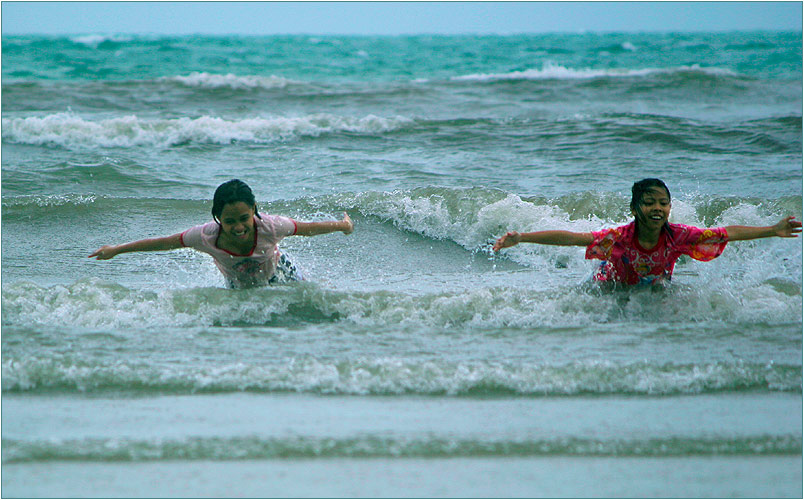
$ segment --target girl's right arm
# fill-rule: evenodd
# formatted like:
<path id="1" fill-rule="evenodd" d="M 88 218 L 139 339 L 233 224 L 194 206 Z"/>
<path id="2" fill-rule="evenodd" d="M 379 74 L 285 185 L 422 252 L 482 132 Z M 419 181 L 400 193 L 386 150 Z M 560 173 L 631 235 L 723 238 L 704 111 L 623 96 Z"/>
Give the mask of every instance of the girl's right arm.
<path id="1" fill-rule="evenodd" d="M 493 247 L 493 251 L 498 251 L 503 248 L 514 246 L 521 242 L 552 245 L 571 246 L 588 246 L 593 242 L 594 238 L 591 233 L 582 233 L 559 230 L 549 230 L 526 233 L 519 233 L 515 231 L 509 232 L 497 240 Z"/>
<path id="2" fill-rule="evenodd" d="M 90 255 L 89 258 L 96 257 L 97 260 L 105 260 L 110 259 L 117 255 L 122 253 L 146 251 L 165 251 L 183 247 L 181 239 L 181 233 L 170 236 L 140 240 L 119 245 L 105 245 Z"/>
<path id="3" fill-rule="evenodd" d="M 730 241 L 737 241 L 778 236 L 787 238 L 796 237 L 802 230 L 802 223 L 795 220 L 795 216 L 790 216 L 783 219 L 773 226 L 762 227 L 744 226 L 731 226 L 725 227 Z"/>

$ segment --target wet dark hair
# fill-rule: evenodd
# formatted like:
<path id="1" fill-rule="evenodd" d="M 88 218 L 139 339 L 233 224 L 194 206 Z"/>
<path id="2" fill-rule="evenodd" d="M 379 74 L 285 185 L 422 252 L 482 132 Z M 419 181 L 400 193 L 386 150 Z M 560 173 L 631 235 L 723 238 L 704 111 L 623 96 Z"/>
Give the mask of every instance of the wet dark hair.
<path id="1" fill-rule="evenodd" d="M 644 195 L 647 194 L 655 188 L 662 188 L 667 192 L 668 198 L 671 198 L 670 191 L 664 182 L 657 178 L 647 178 L 634 183 L 631 190 L 632 194 L 630 205 L 631 210 L 636 214 L 636 220 L 637 226 L 645 217 L 639 205 Z M 672 234 L 671 230 L 668 223 L 665 223 L 664 227 L 668 232 Z"/>
<path id="2" fill-rule="evenodd" d="M 246 183 L 238 179 L 233 179 L 220 185 L 216 190 L 213 197 L 213 205 L 211 210 L 213 218 L 218 221 L 225 205 L 232 203 L 242 202 L 254 208 L 255 214 L 259 219 L 260 217 L 257 211 L 255 198 L 251 189 Z"/>

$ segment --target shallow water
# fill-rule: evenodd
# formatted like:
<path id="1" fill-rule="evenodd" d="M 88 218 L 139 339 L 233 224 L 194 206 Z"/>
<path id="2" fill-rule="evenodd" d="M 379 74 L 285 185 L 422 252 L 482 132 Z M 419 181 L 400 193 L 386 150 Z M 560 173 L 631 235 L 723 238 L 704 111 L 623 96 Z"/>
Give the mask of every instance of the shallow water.
<path id="1" fill-rule="evenodd" d="M 679 261 L 671 287 L 665 290 L 603 290 L 587 282 L 595 267 L 578 248 L 522 245 L 491 256 L 490 243 L 509 230 L 566 229 L 585 232 L 627 223 L 630 184 L 643 177 L 663 177 L 674 195 L 671 221 L 698 226 L 767 225 L 802 212 L 801 34 L 733 33 L 726 34 L 560 35 L 496 37 L 86 37 L 62 38 L 4 37 L 2 115 L 2 388 L 3 490 L 8 496 L 281 496 L 351 497 L 596 496 L 801 497 L 802 249 L 800 238 L 732 242 L 714 262 Z M 261 210 L 305 220 L 333 219 L 347 211 L 355 222 L 355 234 L 286 238 L 280 247 L 304 273 L 308 281 L 250 290 L 228 290 L 209 257 L 189 250 L 123 255 L 104 263 L 85 258 L 100 245 L 173 234 L 209 220 L 213 188 L 235 176 L 253 186 Z"/>

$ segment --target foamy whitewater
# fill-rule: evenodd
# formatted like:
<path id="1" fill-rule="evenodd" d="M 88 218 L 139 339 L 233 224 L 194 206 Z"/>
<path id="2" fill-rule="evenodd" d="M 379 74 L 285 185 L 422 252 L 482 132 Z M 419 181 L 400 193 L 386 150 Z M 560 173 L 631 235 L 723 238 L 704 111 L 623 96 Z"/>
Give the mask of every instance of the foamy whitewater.
<path id="1" fill-rule="evenodd" d="M 751 33 L 362 37 L 165 37 L 147 36 L 4 37 L 2 48 L 2 494 L 13 497 L 802 497 L 802 238 L 730 242 L 722 256 L 708 263 L 682 258 L 666 291 L 603 289 L 588 282 L 597 263 L 584 260 L 584 248 L 524 245 L 491 254 L 490 245 L 507 230 L 596 230 L 628 223 L 631 183 L 645 177 L 661 177 L 673 194 L 672 222 L 698 226 L 769 225 L 790 214 L 802 218 L 802 33 Z M 86 258 L 101 245 L 173 234 L 209 220 L 214 187 L 235 176 L 253 186 L 260 210 L 308 221 L 352 216 L 355 233 L 286 238 L 279 246 L 305 274 L 307 281 L 247 290 L 227 290 L 210 257 L 190 250 L 121 255 L 107 262 Z"/>

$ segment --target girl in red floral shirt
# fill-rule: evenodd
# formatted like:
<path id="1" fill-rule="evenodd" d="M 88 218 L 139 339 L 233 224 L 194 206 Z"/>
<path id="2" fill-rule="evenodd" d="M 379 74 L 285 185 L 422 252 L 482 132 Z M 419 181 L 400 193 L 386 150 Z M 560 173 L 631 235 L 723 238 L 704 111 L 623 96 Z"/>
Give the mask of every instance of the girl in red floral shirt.
<path id="1" fill-rule="evenodd" d="M 708 261 L 718 257 L 723 251 L 727 242 L 769 237 L 796 237 L 803 225 L 792 216 L 784 218 L 777 224 L 765 227 L 733 226 L 705 229 L 668 222 L 671 206 L 670 192 L 664 182 L 658 179 L 645 179 L 633 184 L 630 208 L 635 220 L 628 224 L 617 228 L 585 233 L 557 230 L 540 231 L 528 233 L 509 232 L 497 240 L 493 247 L 494 251 L 513 246 L 521 242 L 555 245 L 569 245 L 586 246 L 586 259 L 599 259 L 603 261 L 592 280 L 616 282 L 632 285 L 639 284 L 657 284 L 670 281 L 675 263 L 681 255 L 687 255 L 697 260 Z"/>

